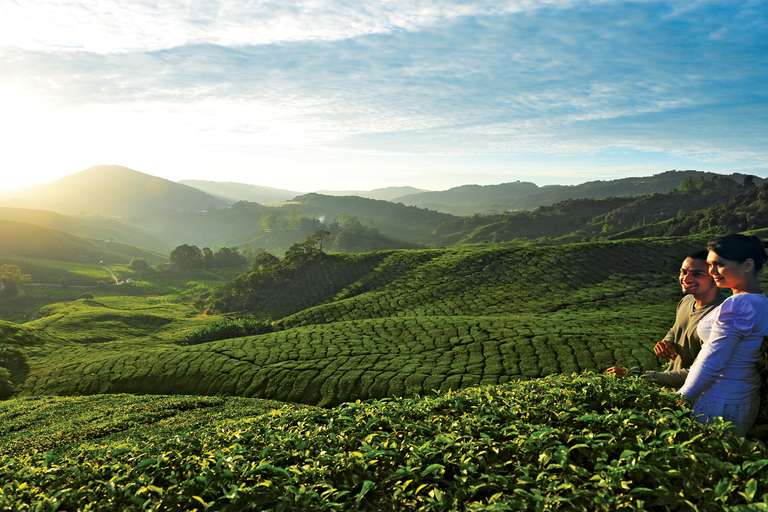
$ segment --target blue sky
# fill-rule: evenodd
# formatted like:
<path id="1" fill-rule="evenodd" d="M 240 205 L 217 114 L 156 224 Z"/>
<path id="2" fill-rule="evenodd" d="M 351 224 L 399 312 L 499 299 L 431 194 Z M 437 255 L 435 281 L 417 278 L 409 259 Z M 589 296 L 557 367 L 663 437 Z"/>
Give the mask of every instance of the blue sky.
<path id="1" fill-rule="evenodd" d="M 101 164 L 117 164 L 172 180 L 197 179 L 240 182 L 296 190 L 358 190 L 407 185 L 436 191 L 468 183 L 493 184 L 519 180 L 545 185 L 650 175 L 672 169 L 768 174 L 768 2 L 710 1 L 653 2 L 512 0 L 505 2 L 437 0 L 174 1 L 0 0 L 0 166 L 4 189 L 50 181 Z"/>

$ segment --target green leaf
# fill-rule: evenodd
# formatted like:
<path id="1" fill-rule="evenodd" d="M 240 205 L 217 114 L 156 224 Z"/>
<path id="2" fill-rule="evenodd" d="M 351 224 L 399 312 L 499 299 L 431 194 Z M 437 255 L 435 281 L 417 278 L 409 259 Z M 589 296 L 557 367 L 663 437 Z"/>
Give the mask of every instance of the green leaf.
<path id="1" fill-rule="evenodd" d="M 157 459 L 155 458 L 148 458 L 140 462 L 136 467 L 136 469 L 139 469 L 148 465 L 157 463 Z"/>
<path id="2" fill-rule="evenodd" d="M 422 476 L 425 476 L 430 474 L 436 471 L 444 469 L 444 465 L 436 463 L 429 466 L 422 472 Z"/>
<path id="3" fill-rule="evenodd" d="M 362 488 L 356 499 L 356 503 L 360 504 L 360 502 L 368 491 L 375 485 L 374 482 L 373 482 L 369 480 L 365 480 L 363 483 Z"/>

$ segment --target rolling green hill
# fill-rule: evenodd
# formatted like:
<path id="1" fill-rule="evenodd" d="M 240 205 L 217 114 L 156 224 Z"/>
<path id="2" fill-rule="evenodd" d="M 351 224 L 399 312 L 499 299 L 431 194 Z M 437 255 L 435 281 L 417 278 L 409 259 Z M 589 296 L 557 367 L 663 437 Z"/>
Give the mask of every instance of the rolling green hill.
<path id="1" fill-rule="evenodd" d="M 217 394 L 276 399 L 328 406 L 351 400 L 420 394 L 481 384 L 493 384 L 562 372 L 602 369 L 617 362 L 657 369 L 659 364 L 651 350 L 670 325 L 679 293 L 674 277 L 685 252 L 703 245 L 703 239 L 666 239 L 518 248 L 482 247 L 425 251 L 396 251 L 358 255 L 329 255 L 270 289 L 269 300 L 254 300 L 249 311 L 276 322 L 277 332 L 192 346 L 174 346 L 173 328 L 151 311 L 115 311 L 86 301 L 50 310 L 47 315 L 27 325 L 75 344 L 62 349 L 54 347 L 46 356 L 29 358 L 29 375 L 13 385 L 19 396 L 48 394 L 81 395 L 108 393 Z M 151 325 L 146 314 L 155 316 L 155 343 L 139 342 L 146 333 L 131 331 L 132 323 Z M 120 332 L 123 339 L 92 345 L 105 331 Z M 228 295 L 239 291 L 228 285 L 221 289 Z"/>
<path id="2" fill-rule="evenodd" d="M 60 231 L 28 223 L 8 220 L 0 220 L 0 259 L 10 257 L 20 257 L 46 260 L 87 263 L 98 263 L 102 261 L 109 263 L 128 263 L 132 258 L 137 257 L 145 258 L 150 264 L 168 260 L 165 255 L 119 242 L 87 239 Z"/>
<path id="3" fill-rule="evenodd" d="M 436 231 L 445 245 L 490 242 L 507 242 L 524 243 L 534 241 L 541 243 L 563 243 L 600 237 L 633 238 L 703 233 L 722 233 L 763 227 L 767 224 L 754 212 L 761 207 L 761 201 L 746 209 L 728 207 L 732 203 L 742 205 L 756 201 L 756 194 L 765 194 L 768 184 L 757 187 L 749 183 L 743 184 L 722 176 L 694 178 L 689 176 L 679 186 L 664 193 L 627 197 L 613 197 L 602 199 L 571 199 L 530 211 L 485 216 L 477 215 L 452 219 L 439 226 Z M 710 210 L 706 222 L 702 223 L 700 211 Z M 686 217 L 686 228 L 678 227 Z"/>
<path id="4" fill-rule="evenodd" d="M 0 207 L 0 220 L 9 220 L 36 225 L 75 235 L 84 238 L 117 241 L 131 245 L 148 248 L 154 250 L 164 250 L 167 244 L 149 232 L 121 222 L 115 218 L 99 216 L 69 216 L 46 210 L 32 209 L 8 208 Z"/>

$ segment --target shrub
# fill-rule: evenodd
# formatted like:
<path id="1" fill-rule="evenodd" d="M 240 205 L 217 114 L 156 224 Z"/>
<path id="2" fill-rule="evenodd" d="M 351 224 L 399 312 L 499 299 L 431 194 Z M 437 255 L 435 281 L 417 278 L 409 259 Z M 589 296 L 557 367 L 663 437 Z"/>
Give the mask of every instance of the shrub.
<path id="1" fill-rule="evenodd" d="M 141 258 L 133 258 L 129 264 L 129 269 L 136 271 L 144 271 L 149 269 L 149 265 L 145 259 Z"/>
<path id="2" fill-rule="evenodd" d="M 197 344 L 226 339 L 270 333 L 276 330 L 272 324 L 257 320 L 251 319 L 221 319 L 202 328 L 189 333 L 184 337 L 184 344 Z"/>

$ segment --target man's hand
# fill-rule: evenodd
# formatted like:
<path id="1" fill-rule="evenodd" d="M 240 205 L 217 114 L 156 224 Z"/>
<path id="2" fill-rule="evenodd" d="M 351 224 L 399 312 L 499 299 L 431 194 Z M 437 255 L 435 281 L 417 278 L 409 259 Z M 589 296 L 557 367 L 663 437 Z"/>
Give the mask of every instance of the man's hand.
<path id="1" fill-rule="evenodd" d="M 606 370 L 606 373 L 615 375 L 621 377 L 625 376 L 627 371 L 627 367 L 621 367 L 615 366 Z"/>
<path id="2" fill-rule="evenodd" d="M 655 345 L 654 350 L 655 354 L 659 357 L 666 360 L 674 360 L 678 355 L 673 345 L 665 340 L 663 340 Z"/>

